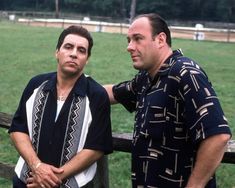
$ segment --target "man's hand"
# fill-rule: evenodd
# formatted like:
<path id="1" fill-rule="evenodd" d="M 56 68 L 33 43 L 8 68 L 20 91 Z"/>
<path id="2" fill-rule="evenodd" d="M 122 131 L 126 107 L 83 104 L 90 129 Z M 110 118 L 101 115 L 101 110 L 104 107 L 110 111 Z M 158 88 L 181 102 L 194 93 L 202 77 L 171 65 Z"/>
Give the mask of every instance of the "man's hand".
<path id="1" fill-rule="evenodd" d="M 31 170 L 33 170 L 31 173 L 31 177 L 27 179 L 27 187 L 30 188 L 46 188 L 57 187 L 62 183 L 62 179 L 58 178 L 59 177 L 58 175 L 63 173 L 65 171 L 61 168 L 57 168 L 51 165 L 45 164 L 46 163 L 42 163 L 36 168 Z"/>

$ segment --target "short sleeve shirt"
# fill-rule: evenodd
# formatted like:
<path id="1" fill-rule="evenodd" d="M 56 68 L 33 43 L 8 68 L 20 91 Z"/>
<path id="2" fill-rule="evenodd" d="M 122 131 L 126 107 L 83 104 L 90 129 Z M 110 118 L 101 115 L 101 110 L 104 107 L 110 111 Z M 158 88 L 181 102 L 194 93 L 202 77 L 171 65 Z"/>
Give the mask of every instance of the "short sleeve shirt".
<path id="1" fill-rule="evenodd" d="M 130 112 L 135 111 L 135 123 L 133 136 L 132 153 L 132 175 L 133 187 L 156 187 L 163 188 L 167 187 L 176 188 L 185 186 L 195 162 L 196 151 L 200 142 L 210 136 L 222 133 L 231 134 L 226 119 L 214 90 L 205 73 L 197 63 L 190 59 L 184 56 L 180 50 L 176 50 L 163 64 L 154 79 L 151 79 L 146 71 L 140 71 L 133 80 L 124 82 L 114 86 L 113 90 L 115 99 L 126 107 Z M 206 187 L 215 187 L 215 182 L 213 178 Z"/>
<path id="2" fill-rule="evenodd" d="M 82 74 L 75 84 L 61 109 L 57 119 L 56 120 L 57 102 L 56 81 L 57 73 L 50 73 L 46 74 L 40 75 L 31 79 L 24 91 L 18 108 L 14 116 L 9 132 L 23 132 L 29 135 L 33 146 L 40 160 L 46 163 L 58 167 L 64 164 L 80 151 L 83 149 L 88 149 L 101 151 L 107 154 L 112 153 L 112 140 L 110 114 L 110 104 L 108 96 L 104 88 L 91 78 Z M 67 184 L 75 182 L 76 181 L 71 181 Z M 24 171 L 27 172 L 27 166 Z M 71 187 L 76 187 L 75 184 Z"/>

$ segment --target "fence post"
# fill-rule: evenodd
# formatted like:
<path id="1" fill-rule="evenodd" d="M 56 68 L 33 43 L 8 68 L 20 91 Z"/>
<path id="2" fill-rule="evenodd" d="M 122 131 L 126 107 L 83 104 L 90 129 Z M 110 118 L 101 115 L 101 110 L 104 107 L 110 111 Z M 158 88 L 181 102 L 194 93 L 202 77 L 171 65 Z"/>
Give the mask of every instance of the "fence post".
<path id="1" fill-rule="evenodd" d="M 7 164 L 3 164 L 5 163 L 0 162 L 0 177 L 10 180 L 11 180 L 14 174 L 14 165 Z"/>
<path id="2" fill-rule="evenodd" d="M 108 167 L 108 157 L 106 155 L 101 158 L 101 159 L 97 161 L 97 169 L 95 177 L 93 181 L 93 187 L 96 188 L 109 188 L 109 184 Z"/>
<path id="3" fill-rule="evenodd" d="M 64 30 L 65 21 L 64 17 L 62 23 L 62 27 Z"/>
<path id="4" fill-rule="evenodd" d="M 230 32 L 231 34 L 230 29 L 228 26 L 227 33 L 227 42 L 230 42 Z"/>
<path id="5" fill-rule="evenodd" d="M 123 34 L 123 26 L 121 22 L 120 25 L 121 34 Z"/>

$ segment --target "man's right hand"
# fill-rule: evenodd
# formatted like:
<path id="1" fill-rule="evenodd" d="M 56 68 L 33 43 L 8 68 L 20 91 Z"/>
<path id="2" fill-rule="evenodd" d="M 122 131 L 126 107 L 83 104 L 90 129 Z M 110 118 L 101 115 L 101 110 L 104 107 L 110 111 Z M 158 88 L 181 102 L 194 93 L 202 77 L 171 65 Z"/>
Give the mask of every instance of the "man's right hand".
<path id="1" fill-rule="evenodd" d="M 62 183 L 62 179 L 57 178 L 59 177 L 58 175 L 63 173 L 64 170 L 61 168 L 57 168 L 51 165 L 49 165 L 45 163 L 40 163 L 40 165 L 36 168 L 32 169 L 31 177 L 27 179 L 27 187 L 30 188 L 34 188 L 39 187 L 44 188 L 57 187 Z"/>

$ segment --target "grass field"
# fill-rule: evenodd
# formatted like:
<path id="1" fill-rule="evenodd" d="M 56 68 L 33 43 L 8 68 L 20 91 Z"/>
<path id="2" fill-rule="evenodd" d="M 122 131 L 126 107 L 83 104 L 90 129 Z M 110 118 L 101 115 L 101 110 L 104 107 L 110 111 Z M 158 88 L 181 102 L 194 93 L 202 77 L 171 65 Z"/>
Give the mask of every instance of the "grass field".
<path id="1" fill-rule="evenodd" d="M 58 36 L 63 28 L 46 28 L 25 26 L 4 22 L 0 22 L 0 112 L 13 114 L 17 106 L 23 89 L 31 77 L 37 74 L 56 70 L 56 62 L 54 56 L 55 48 Z M 229 121 L 233 133 L 235 133 L 235 89 L 234 85 L 235 81 L 235 63 L 234 59 L 235 43 L 226 43 L 173 39 L 173 49 L 181 48 L 185 55 L 195 59 L 204 68 L 213 84 L 225 113 Z M 84 72 L 90 75 L 101 84 L 112 83 L 116 83 L 123 80 L 132 78 L 136 72 L 132 67 L 131 59 L 126 51 L 126 36 L 118 34 L 92 33 L 94 40 L 94 46 L 90 60 Z M 131 187 L 130 178 L 130 153 L 115 152 L 109 156 L 110 182 L 110 188 L 126 188 Z M 133 124 L 133 114 L 127 113 L 121 105 L 116 105 L 112 107 L 112 130 L 115 132 L 132 132 Z M 0 161 L 13 164 L 17 161 L 18 156 L 10 141 L 6 130 L 0 130 Z M 218 170 L 217 179 L 220 188 L 230 188 L 235 187 L 235 165 L 226 164 L 222 164 Z M 11 187 L 11 182 L 0 178 L 0 188 L 4 188 Z"/>

